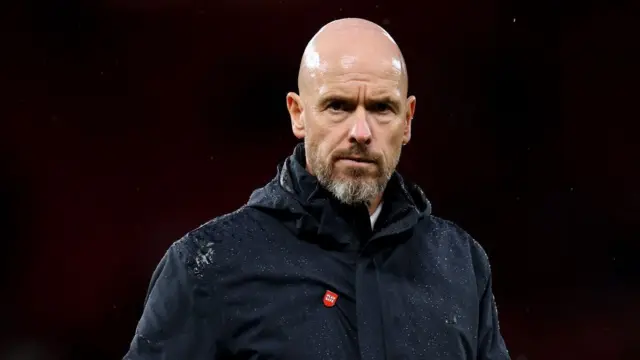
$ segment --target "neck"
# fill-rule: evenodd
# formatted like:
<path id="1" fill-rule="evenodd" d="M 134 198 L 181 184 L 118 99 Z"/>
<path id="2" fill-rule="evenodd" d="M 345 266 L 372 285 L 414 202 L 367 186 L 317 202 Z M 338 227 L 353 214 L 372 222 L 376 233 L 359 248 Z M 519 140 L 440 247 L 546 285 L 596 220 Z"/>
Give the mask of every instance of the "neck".
<path id="1" fill-rule="evenodd" d="M 382 200 L 382 193 L 380 193 L 373 201 L 368 204 L 368 210 L 370 215 L 372 215 L 376 210 L 380 204 Z"/>

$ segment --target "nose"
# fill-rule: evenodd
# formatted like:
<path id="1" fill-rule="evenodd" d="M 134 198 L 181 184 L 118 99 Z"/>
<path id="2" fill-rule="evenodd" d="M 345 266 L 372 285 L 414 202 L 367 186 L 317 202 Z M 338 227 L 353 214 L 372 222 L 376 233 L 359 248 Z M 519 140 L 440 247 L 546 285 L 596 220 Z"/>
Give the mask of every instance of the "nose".
<path id="1" fill-rule="evenodd" d="M 350 142 L 358 143 L 366 145 L 370 144 L 372 136 L 371 130 L 366 118 L 366 113 L 360 114 L 360 111 L 357 111 L 355 115 L 356 119 L 350 131 L 349 138 Z"/>

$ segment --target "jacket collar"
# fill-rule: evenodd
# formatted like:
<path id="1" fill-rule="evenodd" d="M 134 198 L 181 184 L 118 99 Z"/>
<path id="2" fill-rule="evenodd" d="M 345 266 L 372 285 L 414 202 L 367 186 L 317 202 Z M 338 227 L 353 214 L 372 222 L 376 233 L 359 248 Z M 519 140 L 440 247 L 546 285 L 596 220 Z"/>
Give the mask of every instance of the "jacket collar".
<path id="1" fill-rule="evenodd" d="M 368 211 L 364 205 L 356 206 L 349 206 L 341 203 L 330 193 L 320 185 L 316 178 L 305 169 L 306 157 L 304 145 L 299 143 L 295 148 L 293 153 L 278 169 L 277 184 L 292 197 L 296 199 L 301 208 L 295 228 L 297 234 L 317 235 L 321 238 L 331 238 L 344 245 L 353 243 L 354 231 L 358 238 L 365 241 L 385 239 L 411 230 L 421 218 L 430 213 L 431 207 L 422 190 L 416 185 L 406 183 L 399 173 L 394 172 L 388 184 L 383 197 L 383 209 L 373 231 L 371 229 Z"/>

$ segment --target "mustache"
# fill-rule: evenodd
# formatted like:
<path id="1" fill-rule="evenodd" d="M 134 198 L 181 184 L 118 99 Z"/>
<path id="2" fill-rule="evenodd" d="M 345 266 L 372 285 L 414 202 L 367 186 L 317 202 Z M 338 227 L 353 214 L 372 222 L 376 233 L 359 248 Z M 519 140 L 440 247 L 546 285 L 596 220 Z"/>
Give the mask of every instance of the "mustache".
<path id="1" fill-rule="evenodd" d="M 333 157 L 334 161 L 345 159 L 349 159 L 378 164 L 380 164 L 382 158 L 381 155 L 373 153 L 367 150 L 367 148 L 359 144 L 355 144 L 348 149 L 342 150 L 338 150 L 334 152 Z"/>

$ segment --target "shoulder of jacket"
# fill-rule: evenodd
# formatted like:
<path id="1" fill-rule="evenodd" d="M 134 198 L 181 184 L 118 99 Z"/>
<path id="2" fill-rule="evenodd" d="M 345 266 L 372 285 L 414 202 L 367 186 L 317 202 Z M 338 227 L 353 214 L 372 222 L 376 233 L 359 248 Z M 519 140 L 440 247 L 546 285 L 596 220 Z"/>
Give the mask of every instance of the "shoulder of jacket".
<path id="1" fill-rule="evenodd" d="M 237 210 L 214 218 L 204 223 L 185 234 L 183 237 L 173 243 L 171 247 L 180 254 L 185 264 L 192 274 L 199 278 L 203 277 L 207 269 L 222 266 L 226 263 L 232 260 L 234 254 L 237 250 L 239 241 L 243 238 L 246 233 L 252 231 L 252 227 L 256 226 L 256 222 L 253 217 L 249 215 L 250 210 L 246 207 L 242 207 Z"/>
<path id="2" fill-rule="evenodd" d="M 433 215 L 429 215 L 426 220 L 430 223 L 430 231 L 438 235 L 442 240 L 447 242 L 447 246 L 458 247 L 468 253 L 475 269 L 477 275 L 483 278 L 487 278 L 491 273 L 489 258 L 487 253 L 481 244 L 458 224 L 450 220 L 443 219 Z"/>

